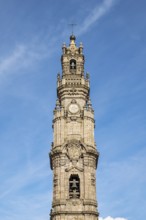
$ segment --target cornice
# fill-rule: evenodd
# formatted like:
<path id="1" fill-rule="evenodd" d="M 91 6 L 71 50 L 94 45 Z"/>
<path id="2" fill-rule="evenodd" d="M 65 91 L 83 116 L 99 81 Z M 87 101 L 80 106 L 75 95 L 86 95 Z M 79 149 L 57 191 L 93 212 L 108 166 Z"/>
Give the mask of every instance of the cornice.
<path id="1" fill-rule="evenodd" d="M 83 215 L 88 214 L 89 215 L 93 215 L 97 217 L 99 216 L 99 213 L 96 211 L 90 211 L 92 210 L 88 211 L 73 211 L 69 210 L 71 211 L 59 211 L 51 212 L 50 214 L 52 217 L 58 215 L 64 214 L 67 215 L 67 214 L 70 215 L 78 215 L 76 214 L 80 215 Z"/>

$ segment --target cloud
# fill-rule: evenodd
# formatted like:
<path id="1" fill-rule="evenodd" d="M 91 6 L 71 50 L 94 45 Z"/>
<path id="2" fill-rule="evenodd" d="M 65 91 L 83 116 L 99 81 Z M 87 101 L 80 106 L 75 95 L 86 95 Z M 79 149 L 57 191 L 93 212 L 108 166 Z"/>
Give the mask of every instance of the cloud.
<path id="1" fill-rule="evenodd" d="M 115 0 L 104 0 L 102 3 L 102 4 L 96 6 L 92 11 L 90 15 L 86 17 L 83 23 L 78 31 L 79 36 L 80 35 L 87 31 L 88 31 L 89 28 L 102 17 L 109 12 L 112 7 L 114 6 L 115 2 Z"/>
<path id="2" fill-rule="evenodd" d="M 99 217 L 99 220 L 127 220 L 127 219 L 119 217 L 115 218 L 109 216 L 105 218 Z"/>
<path id="3" fill-rule="evenodd" d="M 145 161 L 146 161 L 146 151 L 144 148 L 139 154 L 138 152 L 130 157 L 124 156 L 125 158 L 121 159 L 119 156 L 115 162 L 110 156 L 110 161 L 105 162 L 102 158 L 99 162 L 100 163 L 98 168 L 97 179 L 97 190 L 99 209 L 102 217 L 105 212 L 107 216 L 109 212 L 110 214 L 116 216 L 123 216 L 123 212 L 125 217 L 134 210 L 136 210 L 136 204 L 132 203 L 135 199 L 139 203 L 145 203 L 145 199 L 141 196 L 145 187 L 146 178 L 144 174 L 146 165 Z M 125 220 L 125 218 L 119 217 L 111 218 L 100 217 L 102 218 L 98 220 Z M 106 149 L 109 153 L 111 150 L 109 146 Z M 126 203 L 131 205 L 129 206 L 122 206 Z M 140 207 L 141 214 L 143 211 L 143 207 Z M 123 208 L 121 213 L 119 207 Z M 124 145 L 119 146 L 118 144 L 119 149 Z M 133 152 L 134 154 L 134 147 L 132 150 Z M 113 146 L 110 142 L 109 145 Z"/>
<path id="4" fill-rule="evenodd" d="M 0 80 L 4 77 L 5 77 L 9 74 L 16 73 L 18 70 L 26 68 L 32 66 L 33 68 L 35 62 L 51 55 L 54 50 L 54 44 L 56 44 L 57 37 L 51 36 L 48 32 L 47 36 L 47 40 L 44 36 L 44 41 L 38 37 L 38 39 L 33 39 L 32 41 L 27 44 L 19 44 L 14 48 L 12 52 L 5 57 L 0 57 Z M 82 25 L 80 25 L 80 29 L 77 31 L 79 36 L 85 32 L 96 22 L 107 13 L 109 12 L 109 11 L 113 6 L 115 2 L 115 0 L 104 0 L 101 5 L 97 5 L 85 19 Z M 58 25 L 57 32 L 61 31 L 59 30 L 60 26 L 63 27 L 61 26 L 63 25 Z M 61 36 L 65 36 L 63 31 Z M 65 30 L 65 34 L 66 36 L 66 32 Z"/>
<path id="5" fill-rule="evenodd" d="M 17 171 L 15 167 L 15 176 L 13 173 L 8 176 L 3 180 L 1 178 L 2 184 L 2 186 L 0 190 L 0 198 L 2 198 L 10 194 L 11 193 L 15 193 L 19 190 L 24 188 L 23 187 L 27 186 L 35 182 L 35 183 L 41 180 L 43 184 L 43 179 L 44 179 L 51 175 L 51 170 L 47 171 L 48 161 L 42 162 L 43 161 L 39 162 L 39 165 L 33 162 L 34 163 L 28 166 L 27 165 L 27 164 L 20 168 Z"/>
<path id="6" fill-rule="evenodd" d="M 37 66 L 33 64 L 39 63 L 37 62 L 43 60 L 46 58 L 50 57 L 55 50 L 56 49 L 54 46 L 56 38 L 52 38 L 46 41 L 45 38 L 43 42 L 38 36 L 37 40 L 34 36 L 34 40 L 33 38 L 32 41 L 25 44 L 21 43 L 17 44 L 13 50 L 14 51 L 9 52 L 5 57 L 3 56 L 0 57 L 0 81 L 4 79 L 13 74 L 15 74 L 20 73 L 20 69 L 23 70 L 27 68 L 34 68 Z"/>
<path id="7" fill-rule="evenodd" d="M 0 75 L 4 74 L 5 73 L 11 69 L 11 68 L 15 66 L 15 68 L 17 63 L 18 65 L 18 61 L 22 59 L 23 58 L 25 53 L 26 53 L 26 47 L 21 45 L 20 45 L 16 47 L 12 53 L 8 56 L 2 59 L 0 63 Z"/>
<path id="8" fill-rule="evenodd" d="M 41 54 L 39 53 L 40 48 L 34 49 L 36 48 L 35 45 L 32 44 L 31 46 L 27 45 L 25 45 L 19 44 L 21 45 L 17 45 L 11 53 L 5 57 L 1 58 L 0 65 L 0 77 L 5 76 L 9 73 L 12 73 L 17 70 L 21 68 L 25 68 L 31 65 L 33 62 L 38 60 L 41 59 L 44 52 L 43 50 Z"/>
<path id="9" fill-rule="evenodd" d="M 49 207 L 51 207 L 52 193 L 51 191 L 44 191 L 40 193 L 32 194 L 31 192 L 28 194 L 26 193 L 22 195 L 15 195 L 6 200 L 7 199 L 3 200 L 4 207 L 0 214 L 2 219 L 9 220 L 13 219 L 17 220 L 21 219 L 22 220 L 27 220 L 31 219 L 33 220 L 48 219 L 48 215 L 50 211 Z M 7 206 L 9 207 L 11 208 L 7 208 Z"/>

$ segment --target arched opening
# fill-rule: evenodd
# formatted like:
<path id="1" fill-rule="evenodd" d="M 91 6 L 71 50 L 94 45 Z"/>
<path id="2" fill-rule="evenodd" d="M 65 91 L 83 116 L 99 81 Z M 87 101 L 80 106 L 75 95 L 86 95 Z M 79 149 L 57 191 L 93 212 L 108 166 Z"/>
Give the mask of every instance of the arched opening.
<path id="1" fill-rule="evenodd" d="M 75 70 L 76 68 L 76 60 L 72 59 L 70 61 L 70 68 L 71 70 Z"/>
<path id="2" fill-rule="evenodd" d="M 71 174 L 70 178 L 69 179 L 69 197 L 72 198 L 79 198 L 80 196 L 80 180 L 78 175 L 76 174 Z"/>

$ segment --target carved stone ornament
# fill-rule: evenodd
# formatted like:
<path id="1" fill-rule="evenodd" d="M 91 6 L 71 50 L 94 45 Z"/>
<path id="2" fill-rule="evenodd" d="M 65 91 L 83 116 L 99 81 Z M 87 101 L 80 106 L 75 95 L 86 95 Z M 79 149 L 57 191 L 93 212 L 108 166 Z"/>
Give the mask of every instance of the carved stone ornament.
<path id="1" fill-rule="evenodd" d="M 66 164 L 66 159 L 65 158 L 61 158 L 59 163 L 62 167 L 63 166 Z"/>
<path id="2" fill-rule="evenodd" d="M 95 186 L 96 182 L 95 174 L 93 173 L 91 173 L 91 185 L 94 186 Z"/>
<path id="3" fill-rule="evenodd" d="M 72 170 L 72 172 L 76 171 L 77 170 L 81 172 L 83 172 L 83 169 L 84 171 L 82 164 L 83 166 L 83 161 L 81 157 L 83 153 L 83 150 L 81 144 L 77 141 L 72 140 L 71 142 L 67 144 L 66 148 L 66 152 L 69 159 L 71 163 L 70 164 L 68 167 L 68 168 L 65 169 L 66 172 L 68 172 Z"/>
<path id="4" fill-rule="evenodd" d="M 81 199 L 69 199 L 68 202 L 69 205 L 77 206 L 83 203 L 83 200 Z"/>
<path id="5" fill-rule="evenodd" d="M 71 159 L 69 160 L 75 161 L 73 160 L 77 161 L 80 157 L 82 153 L 81 148 L 81 146 L 79 144 L 72 142 L 68 144 L 67 151 L 68 157 Z"/>
<path id="6" fill-rule="evenodd" d="M 58 175 L 54 174 L 54 180 L 53 178 L 54 186 L 54 187 L 58 186 Z"/>

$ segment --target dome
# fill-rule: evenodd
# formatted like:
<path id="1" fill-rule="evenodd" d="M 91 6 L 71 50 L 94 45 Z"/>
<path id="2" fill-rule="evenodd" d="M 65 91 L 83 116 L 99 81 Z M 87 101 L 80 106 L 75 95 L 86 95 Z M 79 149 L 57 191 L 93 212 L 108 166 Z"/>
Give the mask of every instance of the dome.
<path id="1" fill-rule="evenodd" d="M 74 40 L 75 42 L 76 38 L 73 34 L 70 36 L 70 40 Z"/>

